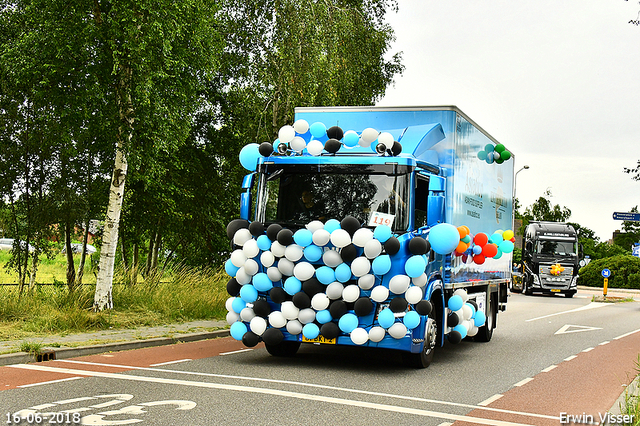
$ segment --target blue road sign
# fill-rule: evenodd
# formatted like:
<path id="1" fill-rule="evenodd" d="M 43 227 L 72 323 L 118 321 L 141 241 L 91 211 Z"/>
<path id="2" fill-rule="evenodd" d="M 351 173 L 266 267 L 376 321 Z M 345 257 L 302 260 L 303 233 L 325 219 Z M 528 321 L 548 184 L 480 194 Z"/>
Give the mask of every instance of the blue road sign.
<path id="1" fill-rule="evenodd" d="M 630 212 L 614 212 L 613 215 L 613 220 L 634 221 L 640 221 L 640 213 Z"/>
<path id="2" fill-rule="evenodd" d="M 603 269 L 601 273 L 604 278 L 607 278 L 611 276 L 611 271 L 609 269 L 605 268 L 606 269 Z"/>

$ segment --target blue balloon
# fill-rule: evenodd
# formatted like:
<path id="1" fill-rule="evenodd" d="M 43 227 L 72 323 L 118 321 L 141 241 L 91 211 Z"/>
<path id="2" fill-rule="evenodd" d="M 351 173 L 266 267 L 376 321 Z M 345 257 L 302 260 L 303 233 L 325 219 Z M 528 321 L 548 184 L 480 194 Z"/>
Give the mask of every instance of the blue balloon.
<path id="1" fill-rule="evenodd" d="M 499 233 L 495 233 L 491 235 L 490 240 L 493 243 L 497 245 L 498 245 L 504 240 L 501 234 Z"/>
<path id="2" fill-rule="evenodd" d="M 342 263 L 336 267 L 335 272 L 335 279 L 340 282 L 344 283 L 351 279 L 352 275 L 352 272 L 350 266 L 345 263 Z"/>
<path id="3" fill-rule="evenodd" d="M 378 225 L 374 230 L 374 238 L 381 242 L 382 243 L 386 242 L 392 235 L 391 229 L 389 226 L 385 225 Z"/>
<path id="4" fill-rule="evenodd" d="M 344 133 L 343 142 L 347 147 L 354 147 L 358 145 L 360 137 L 359 136 L 356 132 L 352 132 L 348 131 L 349 132 Z"/>
<path id="5" fill-rule="evenodd" d="M 240 297 L 236 297 L 232 302 L 232 310 L 237 313 L 239 314 L 246 306 L 246 302 L 241 298 Z"/>
<path id="6" fill-rule="evenodd" d="M 325 308 L 325 310 L 318 311 L 316 314 L 316 321 L 321 324 L 329 323 L 332 319 L 332 317 L 329 310 Z"/>
<path id="7" fill-rule="evenodd" d="M 310 262 L 314 262 L 320 260 L 322 257 L 323 252 L 321 248 L 315 245 L 311 244 L 304 248 L 303 253 L 304 257 Z"/>
<path id="8" fill-rule="evenodd" d="M 439 254 L 444 255 L 452 253 L 457 247 L 460 242 L 460 235 L 458 229 L 453 225 L 446 223 L 443 223 L 436 225 L 430 230 L 428 239 L 432 249 Z"/>
<path id="9" fill-rule="evenodd" d="M 473 304 L 466 302 L 468 303 L 465 303 L 466 306 L 470 306 L 469 307 L 472 311 L 472 316 L 471 316 L 473 319 L 476 313 L 476 309 Z"/>
<path id="10" fill-rule="evenodd" d="M 283 286 L 286 293 L 290 294 L 288 295 L 293 295 L 301 291 L 302 287 L 300 280 L 295 277 L 290 277 L 285 280 L 284 286 Z"/>
<path id="11" fill-rule="evenodd" d="M 510 253 L 514 250 L 514 246 L 513 242 L 509 241 L 510 240 L 506 240 L 501 243 L 500 242 L 499 248 L 502 253 Z"/>
<path id="12" fill-rule="evenodd" d="M 326 127 L 324 123 L 320 122 L 316 122 L 312 124 L 311 123 L 309 130 L 311 134 L 314 138 L 320 138 L 324 136 L 326 136 Z"/>
<path id="13" fill-rule="evenodd" d="M 355 314 L 351 313 L 347 313 L 340 318 L 338 325 L 341 330 L 346 333 L 349 333 L 358 327 L 358 318 Z"/>
<path id="14" fill-rule="evenodd" d="M 335 281 L 336 279 L 335 275 L 335 271 L 331 268 L 327 266 L 320 266 L 316 271 L 316 277 L 320 283 L 327 285 Z"/>
<path id="15" fill-rule="evenodd" d="M 485 160 L 488 164 L 492 164 L 494 162 L 494 158 L 493 155 L 487 155 L 486 160 Z"/>
<path id="16" fill-rule="evenodd" d="M 417 327 L 420 323 L 421 319 L 419 314 L 415 311 L 410 311 L 405 314 L 405 315 L 403 319 L 403 322 L 407 329 L 411 330 Z"/>
<path id="17" fill-rule="evenodd" d="M 257 162 L 261 155 L 259 152 L 259 144 L 255 143 L 251 143 L 244 146 L 241 150 L 239 156 L 240 162 L 242 166 L 246 169 L 250 171 L 255 171 L 257 166 Z"/>
<path id="18" fill-rule="evenodd" d="M 474 323 L 476 327 L 480 327 L 484 325 L 486 321 L 486 316 L 484 312 L 482 311 L 477 311 L 474 317 Z"/>
<path id="19" fill-rule="evenodd" d="M 270 249 L 272 243 L 270 239 L 266 235 L 262 235 L 258 237 L 256 241 L 259 249 L 263 251 L 266 251 Z"/>
<path id="20" fill-rule="evenodd" d="M 318 326 L 313 323 L 309 323 L 303 326 L 302 332 L 303 336 L 307 338 L 308 339 L 314 339 L 318 337 L 320 331 Z"/>
<path id="21" fill-rule="evenodd" d="M 421 276 L 425 271 L 427 264 L 423 256 L 421 255 L 414 255 L 407 260 L 405 264 L 405 272 L 409 277 L 414 278 Z"/>
<path id="22" fill-rule="evenodd" d="M 339 221 L 335 219 L 330 219 L 324 224 L 324 229 L 330 233 L 331 233 L 336 230 L 341 228 L 340 221 Z"/>
<path id="23" fill-rule="evenodd" d="M 379 275 L 383 275 L 390 271 L 391 265 L 391 260 L 389 255 L 380 255 L 373 260 L 372 265 L 372 270 L 374 274 Z"/>
<path id="24" fill-rule="evenodd" d="M 468 331 L 466 327 L 462 324 L 459 324 L 453 328 L 454 331 L 458 331 L 460 334 L 462 339 L 464 339 L 467 335 Z"/>
<path id="25" fill-rule="evenodd" d="M 497 259 L 501 258 L 502 254 L 503 254 L 502 250 L 498 247 L 497 253 L 493 258 L 493 259 Z"/>
<path id="26" fill-rule="evenodd" d="M 393 325 L 395 321 L 395 316 L 393 312 L 389 308 L 385 308 L 380 311 L 380 312 L 378 316 L 378 322 L 380 326 L 386 329 L 387 329 Z"/>
<path id="27" fill-rule="evenodd" d="M 240 292 L 240 298 L 244 301 L 248 303 L 252 303 L 256 301 L 258 297 L 258 291 L 254 286 L 249 284 L 246 284 L 241 287 Z"/>
<path id="28" fill-rule="evenodd" d="M 234 265 L 233 264 L 230 259 L 225 262 L 225 270 L 228 275 L 232 277 L 234 277 L 239 269 L 239 268 Z"/>
<path id="29" fill-rule="evenodd" d="M 462 308 L 462 307 L 464 303 L 463 298 L 458 295 L 454 295 L 448 299 L 448 308 L 452 311 L 457 311 Z"/>
<path id="30" fill-rule="evenodd" d="M 295 243 L 302 247 L 306 247 L 312 244 L 312 232 L 307 229 L 302 228 L 295 232 L 293 238 Z"/>
<path id="31" fill-rule="evenodd" d="M 247 327 L 244 323 L 240 321 L 236 321 L 231 325 L 230 329 L 230 333 L 233 338 L 239 341 L 241 341 L 244 334 L 248 331 Z"/>
<path id="32" fill-rule="evenodd" d="M 273 288 L 273 282 L 269 278 L 266 273 L 261 272 L 255 275 L 252 279 L 252 283 L 255 288 L 259 291 L 263 292 L 267 292 Z"/>
<path id="33" fill-rule="evenodd" d="M 491 143 L 485 145 L 484 151 L 488 153 L 492 153 L 494 151 L 494 147 L 493 144 L 489 144 Z"/>
<path id="34" fill-rule="evenodd" d="M 476 245 L 474 245 L 472 250 L 473 252 L 473 254 L 477 255 L 481 254 L 483 249 L 482 246 Z"/>

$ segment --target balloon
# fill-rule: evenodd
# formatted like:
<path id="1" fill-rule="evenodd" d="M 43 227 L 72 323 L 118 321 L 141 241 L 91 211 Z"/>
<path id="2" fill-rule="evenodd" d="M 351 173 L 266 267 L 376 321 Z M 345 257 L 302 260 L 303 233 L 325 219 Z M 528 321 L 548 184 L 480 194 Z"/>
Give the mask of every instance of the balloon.
<path id="1" fill-rule="evenodd" d="M 486 245 L 488 241 L 488 237 L 486 234 L 482 233 L 479 233 L 475 235 L 473 240 L 474 244 L 481 246 L 482 246 Z"/>
<path id="2" fill-rule="evenodd" d="M 262 299 L 261 299 L 254 302 L 253 307 L 254 313 L 258 316 L 265 318 L 271 313 L 271 308 L 269 304 L 266 300 Z"/>
<path id="3" fill-rule="evenodd" d="M 283 287 L 287 294 L 292 295 L 292 296 L 297 293 L 301 291 L 302 287 L 301 281 L 298 278 L 294 277 L 290 277 L 285 280 L 284 285 Z"/>
<path id="4" fill-rule="evenodd" d="M 289 125 L 285 125 L 280 128 L 278 133 L 278 137 L 282 143 L 289 143 L 295 136 L 295 130 L 293 126 Z"/>
<path id="5" fill-rule="evenodd" d="M 473 306 L 467 303 L 463 305 L 461 309 L 463 314 L 462 316 L 464 320 L 470 320 L 475 312 L 474 311 Z"/>
<path id="6" fill-rule="evenodd" d="M 463 303 L 466 303 L 469 299 L 468 294 L 465 289 L 456 289 L 453 294 L 458 296 L 462 298 Z"/>
<path id="7" fill-rule="evenodd" d="M 316 324 L 312 323 L 308 323 L 303 327 L 302 332 L 303 336 L 307 338 L 308 339 L 313 339 L 317 338 L 320 333 L 320 329 L 319 328 Z"/>
<path id="8" fill-rule="evenodd" d="M 266 251 L 270 250 L 272 244 L 270 239 L 266 235 L 262 235 L 257 238 L 256 242 L 258 246 L 259 250 Z"/>
<path id="9" fill-rule="evenodd" d="M 321 326 L 320 331 L 321 335 L 328 339 L 333 339 L 337 337 L 340 331 L 340 330 L 337 324 L 333 322 L 329 322 Z"/>
<path id="10" fill-rule="evenodd" d="M 416 304 L 415 308 L 417 313 L 421 315 L 429 315 L 432 309 L 432 305 L 430 301 L 426 300 L 422 300 Z"/>
<path id="11" fill-rule="evenodd" d="M 486 153 L 492 153 L 494 150 L 494 146 L 490 143 L 486 145 L 484 149 Z"/>
<path id="12" fill-rule="evenodd" d="M 323 123 L 319 122 L 314 122 L 316 123 L 311 124 L 310 129 L 311 135 L 315 138 L 320 138 L 326 135 L 326 127 Z"/>
<path id="13" fill-rule="evenodd" d="M 301 134 L 303 134 L 309 131 L 309 125 L 307 121 L 303 119 L 299 119 L 294 122 L 293 127 L 296 133 Z"/>
<path id="14" fill-rule="evenodd" d="M 325 229 L 320 229 L 315 231 L 314 231 L 312 236 L 312 240 L 314 244 L 320 247 L 325 246 L 330 240 L 331 235 L 329 231 Z"/>
<path id="15" fill-rule="evenodd" d="M 286 247 L 278 242 L 279 241 L 274 241 L 271 245 L 271 251 L 274 256 L 279 258 L 284 257 L 285 253 Z"/>
<path id="16" fill-rule="evenodd" d="M 343 263 L 342 257 L 341 257 L 339 252 L 335 250 L 326 250 L 323 254 L 322 259 L 325 265 L 329 267 L 334 268 Z"/>
<path id="17" fill-rule="evenodd" d="M 338 229 L 340 229 L 341 226 L 339 221 L 335 219 L 330 219 L 324 224 L 324 229 L 330 233 Z"/>
<path id="18" fill-rule="evenodd" d="M 277 240 L 281 245 L 285 247 L 289 245 L 294 243 L 293 237 L 293 233 L 291 230 L 287 229 L 283 229 L 278 232 L 277 236 Z"/>
<path id="19" fill-rule="evenodd" d="M 393 145 L 394 139 L 393 135 L 387 132 L 383 132 L 378 135 L 378 143 L 383 143 L 386 149 L 391 149 Z"/>
<path id="20" fill-rule="evenodd" d="M 235 234 L 239 229 L 243 228 L 247 228 L 250 224 L 247 220 L 243 219 L 235 219 L 228 223 L 226 230 L 228 239 L 232 240 Z"/>
<path id="21" fill-rule="evenodd" d="M 329 322 L 333 319 L 328 309 L 323 309 L 325 310 L 321 310 L 316 313 L 316 321 L 320 324 L 324 324 Z"/>
<path id="22" fill-rule="evenodd" d="M 353 244 L 349 244 L 341 249 L 340 251 L 340 255 L 343 261 L 344 262 L 351 263 L 358 255 L 358 251 L 357 247 Z"/>
<path id="23" fill-rule="evenodd" d="M 324 145 L 318 140 L 314 140 L 316 139 L 310 141 L 308 145 L 306 146 L 307 150 L 311 155 L 315 156 L 319 156 L 324 148 Z"/>
<path id="24" fill-rule="evenodd" d="M 495 151 L 496 152 L 501 153 L 506 150 L 503 144 L 497 144 L 494 149 Z"/>
<path id="25" fill-rule="evenodd" d="M 325 143 L 324 148 L 327 152 L 331 154 L 336 154 L 334 153 L 338 152 L 342 145 L 339 140 L 333 138 L 329 138 Z"/>
<path id="26" fill-rule="evenodd" d="M 303 291 L 299 291 L 299 292 L 293 295 L 292 300 L 293 303 L 297 308 L 302 310 L 310 307 L 311 305 L 311 300 L 309 296 L 305 293 Z"/>
<path id="27" fill-rule="evenodd" d="M 256 346 L 259 342 L 260 341 L 260 337 L 255 333 L 251 331 L 249 331 L 243 335 L 242 340 L 243 344 L 248 347 L 252 347 Z"/>
<path id="28" fill-rule="evenodd" d="M 282 312 L 280 311 L 272 311 L 268 316 L 268 320 L 269 324 L 273 327 L 278 328 L 284 327 L 287 321 Z"/>
<path id="29" fill-rule="evenodd" d="M 302 324 L 307 324 L 311 323 L 315 320 L 316 314 L 316 313 L 313 309 L 309 308 L 305 308 L 300 310 L 298 317 L 298 321 Z"/>
<path id="30" fill-rule="evenodd" d="M 351 237 L 348 231 L 344 229 L 335 229 L 331 234 L 330 241 L 335 247 L 340 248 L 347 246 L 351 243 Z"/>
<path id="31" fill-rule="evenodd" d="M 379 275 L 383 275 L 390 271 L 391 265 L 391 261 L 389 255 L 381 255 L 374 259 L 371 265 L 371 269 L 372 269 L 374 274 Z M 355 276 L 361 276 L 360 274 Z"/>
<path id="32" fill-rule="evenodd" d="M 352 238 L 353 244 L 359 247 L 364 248 L 368 242 L 372 240 L 374 236 L 372 231 L 367 228 L 360 228 L 355 231 Z"/>
<path id="33" fill-rule="evenodd" d="M 267 323 L 265 319 L 261 317 L 257 316 L 253 318 L 252 318 L 250 322 L 249 327 L 253 333 L 254 333 L 259 336 L 263 334 L 267 327 Z"/>
<path id="34" fill-rule="evenodd" d="M 497 244 L 491 243 L 487 243 L 482 250 L 482 254 L 486 257 L 493 257 L 497 254 L 498 248 Z"/>
<path id="35" fill-rule="evenodd" d="M 358 278 L 358 286 L 363 290 L 370 290 L 373 286 L 375 283 L 375 276 L 371 274 L 366 274 Z"/>
<path id="36" fill-rule="evenodd" d="M 264 234 L 265 229 L 263 223 L 258 221 L 254 221 L 250 223 L 249 228 L 248 228 L 253 237 L 258 237 Z"/>
<path id="37" fill-rule="evenodd" d="M 315 262 L 322 258 L 322 250 L 321 248 L 317 246 L 312 244 L 304 248 L 303 252 L 304 258 L 310 262 Z"/>
<path id="38" fill-rule="evenodd" d="M 458 325 L 454 327 L 454 331 L 458 331 L 456 332 L 460 333 L 461 339 L 464 339 L 467 335 L 468 330 L 467 329 L 464 325 L 460 324 L 458 324 Z"/>
<path id="39" fill-rule="evenodd" d="M 477 155 L 478 159 L 485 161 L 487 157 L 487 152 L 483 151 L 479 151 Z"/>
<path id="40" fill-rule="evenodd" d="M 318 220 L 314 220 L 305 225 L 306 229 L 313 233 L 318 230 L 324 228 L 324 224 L 322 221 Z"/>
<path id="41" fill-rule="evenodd" d="M 272 224 L 267 227 L 267 229 L 266 233 L 268 238 L 272 241 L 276 241 L 277 239 L 277 235 L 282 228 L 282 226 L 278 224 Z"/>
<path id="42" fill-rule="evenodd" d="M 324 293 L 316 293 L 311 300 L 311 307 L 316 310 L 321 311 L 327 309 L 329 305 L 330 301 L 329 297 Z"/>
<path id="43" fill-rule="evenodd" d="M 344 283 L 351 279 L 352 275 L 352 272 L 350 266 L 345 263 L 342 263 L 336 267 L 335 272 L 335 279 L 340 282 Z"/>
<path id="44" fill-rule="evenodd" d="M 376 239 L 370 239 L 364 246 L 364 255 L 369 259 L 373 259 L 380 255 L 380 254 L 382 250 L 382 244 Z"/>
<path id="45" fill-rule="evenodd" d="M 342 293 L 344 288 L 343 284 L 339 283 L 340 282 L 335 282 L 330 284 L 329 284 L 326 289 L 326 293 L 329 299 L 334 300 L 340 299 L 342 297 Z"/>
<path id="46" fill-rule="evenodd" d="M 335 281 L 335 273 L 333 269 L 327 266 L 322 266 L 316 270 L 316 277 L 319 281 L 321 283 L 327 285 Z"/>
<path id="47" fill-rule="evenodd" d="M 288 246 L 287 246 L 285 250 L 285 257 L 292 262 L 296 262 L 302 258 L 303 254 L 303 247 L 300 246 L 296 244 L 292 244 Z"/>
<path id="48" fill-rule="evenodd" d="M 502 242 L 499 247 L 502 253 L 511 253 L 514 249 L 514 243 L 508 240 Z"/>
<path id="49" fill-rule="evenodd" d="M 427 264 L 423 256 L 419 255 L 414 255 L 407 260 L 405 264 L 405 272 L 409 277 L 413 278 L 421 276 L 425 271 Z"/>
<path id="50" fill-rule="evenodd" d="M 276 282 L 282 279 L 282 274 L 277 267 L 272 266 L 267 269 L 267 275 L 272 282 Z"/>
<path id="51" fill-rule="evenodd" d="M 232 260 L 228 259 L 225 263 L 225 271 L 228 275 L 232 277 L 235 276 L 240 266 L 244 266 L 243 265 L 237 266 L 235 266 Z"/>
<path id="52" fill-rule="evenodd" d="M 406 311 L 408 306 L 407 300 L 401 297 L 394 297 L 389 304 L 389 307 L 393 313 L 401 313 Z"/>
<path id="53" fill-rule="evenodd" d="M 386 329 L 387 329 L 393 325 L 395 321 L 395 316 L 393 312 L 388 308 L 383 308 L 378 315 L 378 322 L 380 326 Z"/>
<path id="54" fill-rule="evenodd" d="M 410 284 L 410 280 L 409 276 L 405 275 L 396 275 L 390 279 L 389 284 L 389 288 L 390 292 L 394 293 L 399 295 L 405 293 L 408 289 Z"/>
<path id="55" fill-rule="evenodd" d="M 371 269 L 371 264 L 366 257 L 361 256 L 353 260 L 351 267 L 352 274 L 356 277 L 361 277 L 369 273 Z"/>
<path id="56" fill-rule="evenodd" d="M 258 273 L 253 277 L 252 282 L 253 286 L 260 292 L 267 292 L 273 288 L 273 282 L 271 281 L 266 273 Z"/>
<path id="57" fill-rule="evenodd" d="M 354 284 L 346 286 L 343 290 L 342 294 L 342 298 L 345 302 L 349 303 L 352 303 L 356 301 L 360 296 L 360 288 L 356 285 Z"/>
<path id="58" fill-rule="evenodd" d="M 428 253 L 428 247 L 427 242 L 424 238 L 418 237 L 414 237 L 409 241 L 408 248 L 410 253 L 414 255 L 422 255 Z"/>
<path id="59" fill-rule="evenodd" d="M 351 130 L 346 131 L 343 136 L 343 141 L 344 145 L 350 148 L 357 146 L 360 139 L 359 135 L 355 131 Z"/>
<path id="60" fill-rule="evenodd" d="M 250 143 L 252 144 L 245 145 L 241 150 L 239 154 L 239 159 L 242 166 L 246 169 L 250 171 L 255 171 L 257 166 L 257 162 L 261 155 L 259 151 L 259 144 L 255 143 Z"/>
<path id="61" fill-rule="evenodd" d="M 437 253 L 443 255 L 449 254 L 455 250 L 459 243 L 460 237 L 458 230 L 455 226 L 445 223 L 437 224 L 430 230 L 429 237 L 429 242 L 433 250 Z"/>
<path id="62" fill-rule="evenodd" d="M 281 305 L 281 311 L 285 318 L 289 320 L 296 319 L 297 319 L 299 312 L 299 308 L 296 307 L 292 301 L 284 301 Z"/>
<path id="63" fill-rule="evenodd" d="M 484 255 L 480 254 L 473 256 L 473 261 L 477 264 L 482 264 L 484 263 L 486 259 Z"/>
<path id="64" fill-rule="evenodd" d="M 367 331 L 363 328 L 356 328 L 350 333 L 350 337 L 352 342 L 357 345 L 361 345 L 365 344 L 368 340 L 369 339 L 369 335 Z"/>
<path id="65" fill-rule="evenodd" d="M 285 258 L 283 258 L 278 261 L 278 270 L 284 275 L 289 276 L 294 275 L 294 263 L 289 260 Z"/>
<path id="66" fill-rule="evenodd" d="M 319 293 L 324 292 L 326 287 L 319 282 L 316 277 L 311 279 L 304 281 L 302 285 L 302 290 L 311 297 Z"/>
<path id="67" fill-rule="evenodd" d="M 402 146 L 398 141 L 394 141 L 394 142 L 391 148 L 392 155 L 395 156 L 399 155 L 402 151 Z"/>
<path id="68" fill-rule="evenodd" d="M 354 307 L 354 311 L 356 315 L 360 317 L 369 315 L 373 309 L 373 304 L 368 297 L 361 297 L 356 300 Z"/>
<path id="69" fill-rule="evenodd" d="M 340 318 L 347 313 L 348 309 L 346 304 L 343 300 L 339 300 L 332 302 L 329 307 L 329 309 L 330 313 L 333 318 Z"/>
<path id="70" fill-rule="evenodd" d="M 298 230 L 294 233 L 293 238 L 294 242 L 301 247 L 306 247 L 313 243 L 313 239 L 312 241 L 313 236 L 312 232 L 307 229 L 303 228 Z"/>
<path id="71" fill-rule="evenodd" d="M 369 333 L 369 340 L 376 343 L 381 341 L 384 337 L 386 333 L 385 329 L 379 326 L 375 326 L 370 329 Z"/>
<path id="72" fill-rule="evenodd" d="M 251 307 L 247 306 L 248 307 L 243 308 L 239 315 L 241 321 L 248 322 L 253 318 L 256 316 L 255 313 Z"/>
<path id="73" fill-rule="evenodd" d="M 241 228 L 236 231 L 233 238 L 233 242 L 235 245 L 242 246 L 248 241 L 252 240 L 252 236 L 250 231 L 246 228 Z"/>
<path id="74" fill-rule="evenodd" d="M 260 256 L 260 262 L 264 267 L 268 268 L 272 266 L 273 265 L 275 261 L 275 257 L 272 252 L 268 251 L 264 251 Z"/>
<path id="75" fill-rule="evenodd" d="M 511 230 L 507 230 L 502 233 L 504 241 L 505 240 L 511 240 L 514 236 L 514 232 Z"/>
<path id="76" fill-rule="evenodd" d="M 301 281 L 305 281 L 309 279 L 314 275 L 315 271 L 314 266 L 307 262 L 301 262 L 296 264 L 293 270 L 293 275 Z"/>
<path id="77" fill-rule="evenodd" d="M 483 246 L 477 245 L 475 245 L 472 250 L 473 254 L 476 255 L 480 255 L 483 251 Z"/>
<path id="78" fill-rule="evenodd" d="M 486 316 L 484 312 L 482 311 L 477 311 L 474 317 L 474 324 L 476 327 L 480 327 L 484 325 L 486 321 Z"/>
<path id="79" fill-rule="evenodd" d="M 462 254 L 463 253 L 468 249 L 469 245 L 461 240 L 456 249 L 455 248 L 456 253 Z"/>
<path id="80" fill-rule="evenodd" d="M 511 158 L 511 154 L 510 152 L 506 150 L 501 153 L 501 158 L 504 162 L 505 161 Z"/>
<path id="81" fill-rule="evenodd" d="M 230 329 L 230 333 L 233 338 L 237 340 L 242 341 L 242 338 L 247 331 L 247 326 L 242 322 L 238 321 L 231 325 Z"/>
<path id="82" fill-rule="evenodd" d="M 286 322 L 286 328 L 287 332 L 293 335 L 297 335 L 301 333 L 302 333 L 303 327 L 302 323 L 299 322 L 301 321 L 295 320 L 291 320 Z"/>
<path id="83" fill-rule="evenodd" d="M 462 308 L 464 302 L 461 296 L 459 295 L 454 295 L 449 298 L 447 305 L 448 307 L 451 311 L 456 311 Z"/>
<path id="84" fill-rule="evenodd" d="M 420 302 L 422 300 L 423 296 L 423 291 L 421 287 L 415 286 L 411 286 L 406 290 L 405 294 L 405 298 L 408 302 L 412 304 L 416 304 Z"/>
<path id="85" fill-rule="evenodd" d="M 239 297 L 234 297 L 231 304 L 233 311 L 239 314 L 246 306 L 246 302 Z"/>
<path id="86" fill-rule="evenodd" d="M 301 137 L 299 136 L 295 136 L 290 142 L 291 149 L 299 153 L 303 151 L 306 147 L 307 149 L 307 144 L 305 140 Z"/>
<path id="87" fill-rule="evenodd" d="M 264 332 L 262 337 L 265 344 L 274 345 L 281 343 L 284 338 L 283 332 L 276 328 L 269 328 Z"/>
<path id="88" fill-rule="evenodd" d="M 275 287 L 269 291 L 269 296 L 274 303 L 279 304 L 283 303 L 287 298 L 288 297 L 286 291 L 281 287 Z"/>
<path id="89" fill-rule="evenodd" d="M 417 312 L 413 311 L 408 311 L 405 315 L 403 319 L 403 322 L 407 329 L 411 330 L 415 328 L 419 325 L 421 320 L 420 316 Z"/>
<path id="90" fill-rule="evenodd" d="M 424 273 L 418 277 L 416 277 L 412 278 L 412 283 L 416 286 L 420 287 L 424 287 L 426 284 L 428 280 L 426 273 Z"/>
<path id="91" fill-rule="evenodd" d="M 251 282 L 251 276 L 248 275 L 245 270 L 244 266 L 240 268 L 239 268 L 237 272 L 235 277 L 239 284 L 243 285 L 248 284 Z"/>
<path id="92" fill-rule="evenodd" d="M 490 238 L 489 237 L 490 242 L 496 244 L 496 245 L 503 241 L 502 233 L 497 232 L 493 234 L 492 234 Z"/>
<path id="93" fill-rule="evenodd" d="M 389 334 L 395 339 L 399 339 L 405 336 L 407 332 L 407 328 L 404 324 L 400 322 L 395 322 L 388 330 Z"/>
<path id="94" fill-rule="evenodd" d="M 372 291 L 370 296 L 372 300 L 379 303 L 383 302 L 388 298 L 389 294 L 389 290 L 388 288 L 381 285 L 379 285 L 374 287 Z"/>
<path id="95" fill-rule="evenodd" d="M 356 231 L 360 229 L 360 221 L 354 217 L 352 216 L 347 216 L 341 220 L 340 224 L 342 229 L 347 231 L 349 234 L 350 238 L 353 236 Z"/>
<path id="96" fill-rule="evenodd" d="M 378 131 L 372 128 L 367 128 L 362 131 L 362 133 L 360 139 L 359 144 L 364 147 L 369 147 L 378 137 Z"/>
<path id="97" fill-rule="evenodd" d="M 326 133 L 329 138 L 331 138 L 339 140 L 343 138 L 344 134 L 343 129 L 338 126 L 332 126 L 326 130 Z"/>
<path id="98" fill-rule="evenodd" d="M 231 278 L 228 282 L 226 288 L 228 293 L 232 296 L 238 296 L 239 293 L 242 286 L 239 284 L 235 278 Z M 228 307 L 227 310 L 229 310 Z"/>
<path id="99" fill-rule="evenodd" d="M 346 333 L 351 333 L 358 325 L 358 318 L 355 314 L 347 313 L 342 316 L 339 320 L 338 325 L 341 330 Z"/>
<path id="100" fill-rule="evenodd" d="M 448 335 L 448 339 L 450 343 L 456 344 L 460 343 L 462 339 L 461 335 L 458 331 L 454 330 L 452 330 Z"/>
<path id="101" fill-rule="evenodd" d="M 392 234 L 391 229 L 389 226 L 385 225 L 378 225 L 374 230 L 374 238 L 381 242 L 382 243 L 386 242 L 391 236 Z"/>

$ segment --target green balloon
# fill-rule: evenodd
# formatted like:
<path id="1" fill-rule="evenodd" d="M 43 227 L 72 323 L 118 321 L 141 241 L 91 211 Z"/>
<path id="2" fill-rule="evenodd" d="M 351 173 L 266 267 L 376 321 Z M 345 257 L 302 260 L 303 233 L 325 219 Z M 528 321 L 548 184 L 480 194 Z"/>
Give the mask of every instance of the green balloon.
<path id="1" fill-rule="evenodd" d="M 511 158 L 511 153 L 509 151 L 505 150 L 502 152 L 501 153 L 501 159 L 505 161 Z"/>
<path id="2" fill-rule="evenodd" d="M 496 145 L 495 148 L 494 148 L 496 152 L 501 153 L 506 150 L 503 144 L 500 144 Z"/>
<path id="3" fill-rule="evenodd" d="M 501 164 L 505 161 L 500 157 L 497 159 L 495 159 L 495 161 L 497 164 Z"/>

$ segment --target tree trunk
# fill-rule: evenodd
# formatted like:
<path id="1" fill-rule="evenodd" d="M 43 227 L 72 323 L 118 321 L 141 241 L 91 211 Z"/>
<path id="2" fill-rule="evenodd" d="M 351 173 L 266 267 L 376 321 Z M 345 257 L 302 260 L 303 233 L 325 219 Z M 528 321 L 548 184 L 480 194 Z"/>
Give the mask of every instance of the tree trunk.
<path id="1" fill-rule="evenodd" d="M 161 234 L 159 230 L 156 234 L 151 265 L 151 268 L 154 274 L 157 272 L 158 266 L 158 256 L 161 244 Z"/>
<path id="2" fill-rule="evenodd" d="M 150 236 L 149 240 L 149 244 L 146 262 L 145 269 L 145 279 L 151 273 L 152 265 L 152 261 L 155 241 L 156 237 L 156 233 L 155 232 Z"/>
<path id="3" fill-rule="evenodd" d="M 73 250 L 71 244 L 71 225 L 66 221 L 64 230 L 65 242 L 65 246 L 67 265 L 67 270 L 66 274 L 67 280 L 67 285 L 70 292 L 73 292 L 76 279 L 76 274 L 74 261 L 73 254 Z"/>
<path id="4" fill-rule="evenodd" d="M 76 287 L 81 286 L 83 277 L 86 258 L 86 250 L 88 242 L 89 228 L 90 223 L 88 219 L 85 223 L 83 237 L 82 254 L 81 252 L 80 262 L 77 273 L 76 278 Z"/>

